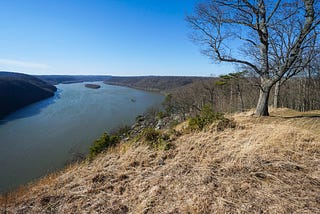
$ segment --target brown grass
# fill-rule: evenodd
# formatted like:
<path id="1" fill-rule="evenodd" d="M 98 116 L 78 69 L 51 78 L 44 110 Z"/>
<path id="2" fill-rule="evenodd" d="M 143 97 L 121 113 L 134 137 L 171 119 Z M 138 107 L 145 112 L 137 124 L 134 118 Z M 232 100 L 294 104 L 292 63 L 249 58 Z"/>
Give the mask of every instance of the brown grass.
<path id="1" fill-rule="evenodd" d="M 132 144 L 124 143 L 100 156 L 93 161 L 71 166 L 62 172 L 45 178 L 33 185 L 28 186 L 10 194 L 7 199 L 6 210 L 10 213 L 126 213 L 320 213 L 320 118 L 316 117 L 320 112 L 311 112 L 313 117 L 284 109 L 272 110 L 272 117 L 258 118 L 250 116 L 246 113 L 239 114 L 232 116 L 238 125 L 236 129 L 227 129 L 222 132 L 218 132 L 213 129 L 206 132 L 184 134 L 173 142 L 174 149 L 163 151 L 154 150 L 143 144 Z M 0 203 L 0 211 L 4 211 L 5 203 L 4 196 Z"/>

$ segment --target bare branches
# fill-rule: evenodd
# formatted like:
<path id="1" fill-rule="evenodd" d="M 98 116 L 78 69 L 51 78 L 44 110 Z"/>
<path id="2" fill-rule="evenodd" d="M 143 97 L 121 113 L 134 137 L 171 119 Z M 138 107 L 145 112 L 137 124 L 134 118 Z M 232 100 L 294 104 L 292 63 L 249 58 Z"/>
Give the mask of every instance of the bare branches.
<path id="1" fill-rule="evenodd" d="M 267 23 L 269 23 L 271 19 L 278 9 L 280 5 L 281 0 L 278 0 L 275 6 L 272 11 L 269 15 L 267 19 Z"/>
<path id="2" fill-rule="evenodd" d="M 214 60 L 226 62 L 243 64 L 253 69 L 256 73 L 265 78 L 272 78 L 274 74 L 277 79 L 285 74 L 296 62 L 299 57 L 303 52 L 304 44 L 308 42 L 310 32 L 320 24 L 319 20 L 315 20 L 314 0 L 305 0 L 303 3 L 298 0 L 294 2 L 283 0 L 278 0 L 266 7 L 266 0 L 258 0 L 253 2 L 248 0 L 233 0 L 227 1 L 217 0 L 213 0 L 206 4 L 202 4 L 197 7 L 196 16 L 188 16 L 187 20 L 196 32 L 195 38 L 202 46 L 206 47 L 204 53 Z M 234 39 L 239 39 L 243 45 L 251 46 L 252 56 L 248 51 L 244 51 L 243 59 L 240 60 L 241 52 L 234 54 L 236 50 L 227 51 L 228 45 Z M 252 39 L 242 34 L 254 34 L 256 39 Z M 255 58 L 260 60 L 251 61 Z M 253 51 L 254 48 L 259 51 Z"/>
<path id="3" fill-rule="evenodd" d="M 278 1 L 258 0 L 253 1 L 247 0 L 231 0 L 227 1 L 217 0 L 212 0 L 205 4 L 198 5 L 195 16 L 186 17 L 194 31 L 193 39 L 203 47 L 203 52 L 208 56 L 215 61 L 234 63 L 246 66 L 255 72 L 260 78 L 261 97 L 267 100 L 269 91 L 273 85 L 283 77 L 290 78 L 300 72 L 301 68 L 311 62 L 306 55 L 313 45 L 311 41 L 315 41 L 316 29 L 320 25 L 319 0 L 276 0 Z M 260 103 L 258 105 L 263 114 L 267 113 L 265 106 Z M 240 49 L 232 48 L 237 40 Z"/>

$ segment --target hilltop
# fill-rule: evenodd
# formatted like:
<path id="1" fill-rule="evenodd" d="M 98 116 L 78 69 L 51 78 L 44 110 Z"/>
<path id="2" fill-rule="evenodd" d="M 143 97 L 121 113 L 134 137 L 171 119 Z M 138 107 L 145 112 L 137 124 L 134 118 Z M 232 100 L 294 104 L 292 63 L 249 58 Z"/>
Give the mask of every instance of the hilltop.
<path id="1" fill-rule="evenodd" d="M 56 87 L 48 83 L 33 76 L 20 73 L 6 72 L 0 72 L 0 118 L 1 118 L 10 113 L 30 104 L 52 96 L 53 96 L 56 90 Z"/>
<path id="2" fill-rule="evenodd" d="M 100 155 L 91 162 L 86 162 L 75 164 L 58 173 L 49 175 L 41 180 L 10 194 L 2 198 L 0 203 L 2 210 L 11 213 L 37 213 L 41 212 L 66 213 L 92 212 L 105 213 L 320 213 L 320 111 L 302 113 L 286 109 L 271 110 L 271 117 L 252 117 L 250 112 L 242 113 L 226 116 L 235 122 L 236 126 L 222 130 L 213 125 L 205 131 L 193 132 L 183 130 L 187 123 L 178 124 L 170 136 L 171 149 L 167 150 L 161 150 L 152 148 L 140 140 L 124 141 Z"/>

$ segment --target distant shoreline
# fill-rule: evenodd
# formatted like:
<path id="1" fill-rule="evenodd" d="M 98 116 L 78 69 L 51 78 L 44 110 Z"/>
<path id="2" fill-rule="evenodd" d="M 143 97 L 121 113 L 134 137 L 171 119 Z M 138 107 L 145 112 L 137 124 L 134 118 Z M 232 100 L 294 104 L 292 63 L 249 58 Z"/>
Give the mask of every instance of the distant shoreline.
<path id="1" fill-rule="evenodd" d="M 169 92 L 171 91 L 181 87 L 192 83 L 199 80 L 204 79 L 203 77 L 171 76 L 143 76 L 123 77 L 111 76 L 111 77 L 103 81 L 106 84 L 132 88 L 135 89 L 142 90 L 150 92 L 155 92 L 163 94 L 171 93 Z"/>

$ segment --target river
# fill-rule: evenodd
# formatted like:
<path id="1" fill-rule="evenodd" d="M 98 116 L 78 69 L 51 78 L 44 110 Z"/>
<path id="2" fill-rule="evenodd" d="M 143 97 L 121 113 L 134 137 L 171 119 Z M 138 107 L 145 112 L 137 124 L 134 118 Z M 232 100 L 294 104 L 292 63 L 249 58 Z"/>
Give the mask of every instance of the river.
<path id="1" fill-rule="evenodd" d="M 100 82 L 98 83 L 102 87 L 98 89 L 92 89 L 84 87 L 85 83 L 65 84 L 61 84 L 57 85 L 58 90 L 55 96 L 28 106 L 10 115 L 0 122 L 0 193 L 11 190 L 58 169 L 62 168 L 79 154 L 87 154 L 89 148 L 93 141 L 100 136 L 106 131 L 110 131 L 115 128 L 121 125 L 129 125 L 133 123 L 137 115 L 141 114 L 149 107 L 160 104 L 163 99 L 162 95 L 124 87 L 107 85 Z"/>

